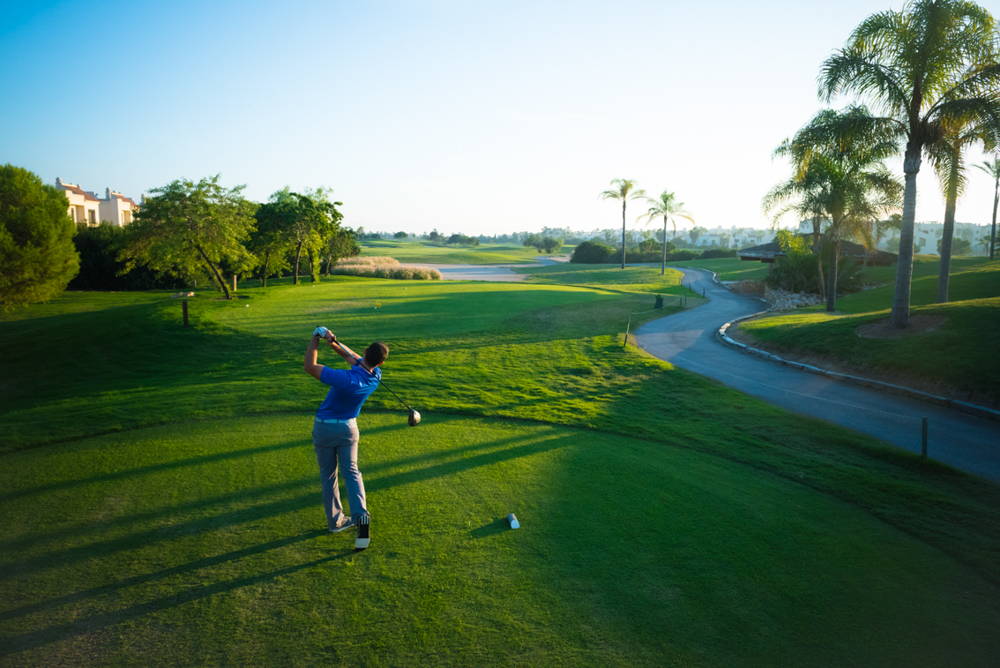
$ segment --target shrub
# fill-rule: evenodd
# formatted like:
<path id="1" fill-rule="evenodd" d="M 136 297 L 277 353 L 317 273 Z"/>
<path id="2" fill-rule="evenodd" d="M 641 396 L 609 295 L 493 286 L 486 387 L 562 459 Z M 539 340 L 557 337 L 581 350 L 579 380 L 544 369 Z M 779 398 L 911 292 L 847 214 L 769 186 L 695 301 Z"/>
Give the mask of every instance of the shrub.
<path id="1" fill-rule="evenodd" d="M 578 245 L 572 254 L 570 260 L 571 263 L 593 264 L 600 264 L 605 262 L 610 253 L 614 250 L 606 244 L 596 241 L 584 241 Z"/>
<path id="2" fill-rule="evenodd" d="M 138 264 L 126 275 L 118 275 L 125 269 L 125 263 L 118 260 L 117 256 L 126 235 L 126 230 L 105 222 L 93 227 L 81 222 L 77 227 L 77 233 L 73 240 L 80 257 L 80 272 L 69 284 L 69 289 L 78 290 L 123 291 L 133 291 L 159 289 L 178 289 L 187 285 L 183 279 L 154 271 L 144 264 Z"/>

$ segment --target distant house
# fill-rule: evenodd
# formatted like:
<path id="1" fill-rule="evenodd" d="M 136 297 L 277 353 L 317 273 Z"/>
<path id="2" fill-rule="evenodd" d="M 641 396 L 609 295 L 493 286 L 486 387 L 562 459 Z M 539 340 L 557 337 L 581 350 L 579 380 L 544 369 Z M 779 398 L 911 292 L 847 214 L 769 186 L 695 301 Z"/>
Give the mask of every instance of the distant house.
<path id="1" fill-rule="evenodd" d="M 106 188 L 105 198 L 99 198 L 96 192 L 89 192 L 82 190 L 79 185 L 65 182 L 57 177 L 56 186 L 64 191 L 69 202 L 68 213 L 75 223 L 86 223 L 90 225 L 96 225 L 102 222 L 107 222 L 116 226 L 124 226 L 132 222 L 134 211 L 138 206 L 134 201 L 118 192 Z"/>

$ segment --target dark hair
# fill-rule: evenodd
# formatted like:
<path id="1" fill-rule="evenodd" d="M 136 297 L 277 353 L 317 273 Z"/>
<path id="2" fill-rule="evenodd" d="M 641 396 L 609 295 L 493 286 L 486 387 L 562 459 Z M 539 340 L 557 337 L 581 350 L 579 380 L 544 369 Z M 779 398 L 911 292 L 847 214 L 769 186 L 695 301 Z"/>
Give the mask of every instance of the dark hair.
<path id="1" fill-rule="evenodd" d="M 384 362 L 388 355 L 389 351 L 387 345 L 382 342 L 377 341 L 370 345 L 365 352 L 364 356 L 364 360 L 369 367 L 373 367 Z"/>

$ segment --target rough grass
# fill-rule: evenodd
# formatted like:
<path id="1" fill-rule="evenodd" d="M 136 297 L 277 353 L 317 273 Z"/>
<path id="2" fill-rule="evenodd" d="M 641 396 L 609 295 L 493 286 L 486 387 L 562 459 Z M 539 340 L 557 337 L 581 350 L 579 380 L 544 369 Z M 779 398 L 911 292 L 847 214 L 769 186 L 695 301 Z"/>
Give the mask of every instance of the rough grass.
<path id="1" fill-rule="evenodd" d="M 846 364 L 860 372 L 868 370 L 891 373 L 901 378 L 942 386 L 940 391 L 957 393 L 990 405 L 1000 405 L 1000 357 L 994 352 L 1000 349 L 1000 261 L 989 262 L 981 258 L 964 258 L 954 264 L 950 284 L 951 303 L 936 305 L 937 263 L 925 260 L 916 264 L 911 287 L 911 314 L 943 317 L 947 320 L 938 330 L 908 337 L 888 339 L 862 338 L 857 331 L 858 326 L 889 319 L 894 285 L 839 297 L 835 314 L 827 314 L 820 305 L 742 323 L 739 329 L 756 340 L 780 350 L 824 356 Z"/>
<path id="2" fill-rule="evenodd" d="M 383 256 L 375 257 L 357 257 L 340 259 L 330 273 L 334 275 L 343 275 L 400 280 L 441 280 L 442 276 L 440 270 L 420 266 L 402 265 L 395 258 Z"/>
<path id="3" fill-rule="evenodd" d="M 0 420 L 5 426 L 0 484 L 0 656 L 10 665 L 481 665 L 990 665 L 1000 649 L 994 630 L 1000 620 L 1000 492 L 996 486 L 829 424 L 786 413 L 620 344 L 628 313 L 652 307 L 646 288 L 633 292 L 610 267 L 607 272 L 541 284 L 417 283 L 341 277 L 315 285 L 242 288 L 240 303 L 192 299 L 192 326 L 180 327 L 180 305 L 161 296 L 67 294 L 48 305 L 0 318 Z M 373 548 L 355 556 L 349 534 L 325 534 L 308 431 L 323 388 L 300 370 L 308 333 L 322 323 L 352 346 L 383 337 L 391 348 L 384 379 L 425 417 L 418 429 L 405 427 L 405 412 L 387 392 L 375 392 L 362 414 L 362 462 L 375 524 Z M 635 285 L 681 290 L 640 272 Z M 510 531 L 501 518 L 515 511 L 523 529 Z"/>

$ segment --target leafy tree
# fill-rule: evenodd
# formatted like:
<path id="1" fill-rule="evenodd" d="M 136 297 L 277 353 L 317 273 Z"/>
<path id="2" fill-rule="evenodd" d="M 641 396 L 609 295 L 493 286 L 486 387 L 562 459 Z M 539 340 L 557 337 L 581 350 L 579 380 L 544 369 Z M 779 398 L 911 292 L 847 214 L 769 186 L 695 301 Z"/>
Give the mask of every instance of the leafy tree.
<path id="1" fill-rule="evenodd" d="M 341 258 L 358 256 L 361 252 L 361 247 L 357 240 L 357 236 L 355 232 L 349 228 L 342 227 L 333 235 L 327 240 L 325 249 L 326 271 L 326 275 L 329 276 L 333 265 Z"/>
<path id="2" fill-rule="evenodd" d="M 332 190 L 321 187 L 315 190 L 307 189 L 304 194 L 287 192 L 287 188 L 282 192 L 292 208 L 293 213 L 288 231 L 289 237 L 295 245 L 295 256 L 293 284 L 298 284 L 302 250 L 306 250 L 310 258 L 311 269 L 310 273 L 312 282 L 316 281 L 318 276 L 316 264 L 313 260 L 314 253 L 324 245 L 329 236 L 336 234 L 342 216 L 336 207 L 343 204 L 339 202 L 330 202 L 328 197 Z"/>
<path id="3" fill-rule="evenodd" d="M 853 124 L 843 119 L 868 118 L 868 110 L 862 107 L 853 107 L 841 112 L 827 110 L 819 112 L 793 139 L 784 141 L 775 154 L 790 156 L 797 170 L 790 179 L 775 187 L 765 198 L 765 210 L 777 210 L 775 221 L 788 209 L 801 210 L 805 201 L 808 208 L 820 212 L 831 221 L 824 236 L 824 243 L 829 243 L 829 279 L 826 286 L 828 311 L 833 311 L 836 297 L 840 242 L 843 237 L 866 232 L 865 223 L 898 207 L 902 186 L 883 164 L 883 160 L 897 151 L 895 142 L 869 130 L 864 124 Z M 829 132 L 831 126 L 841 131 L 835 135 Z M 864 239 L 866 246 L 871 244 L 871 239 Z"/>
<path id="4" fill-rule="evenodd" d="M 16 305 L 46 301 L 62 292 L 79 270 L 79 256 L 73 242 L 75 227 L 68 214 L 68 202 L 64 193 L 56 187 L 44 184 L 38 176 L 25 169 L 8 164 L 0 168 L 0 289 L 0 301 L 5 311 Z"/>
<path id="5" fill-rule="evenodd" d="M 127 235 L 127 229 L 107 222 L 96 225 L 79 223 L 73 241 L 80 258 L 80 271 L 69 284 L 69 289 L 79 290 L 121 291 L 163 289 L 177 289 L 185 286 L 183 279 L 154 271 L 145 265 L 138 265 L 125 274 L 126 264 L 118 259 L 119 251 L 123 248 Z"/>
<path id="6" fill-rule="evenodd" d="M 396 239 L 404 239 L 408 238 L 409 234 L 403 231 L 398 231 L 392 236 Z"/>
<path id="7" fill-rule="evenodd" d="M 602 200 L 613 199 L 622 201 L 622 242 L 621 269 L 625 269 L 626 237 L 626 206 L 628 200 L 643 198 L 646 196 L 645 191 L 636 188 L 636 184 L 634 180 L 624 179 L 614 179 L 609 183 L 614 189 L 603 191 L 599 196 Z"/>
<path id="8" fill-rule="evenodd" d="M 242 262 L 248 260 L 249 254 L 242 244 L 249 236 L 255 225 L 252 209 L 240 195 L 245 185 L 227 189 L 220 187 L 218 174 L 195 183 L 186 179 L 176 180 L 165 186 L 153 189 L 127 229 L 127 245 L 118 256 L 126 262 L 126 271 L 130 271 L 139 263 L 145 263 L 153 269 L 185 277 L 197 275 L 202 270 L 206 271 L 227 299 L 231 298 L 230 290 L 220 271 L 221 261 Z"/>
<path id="9" fill-rule="evenodd" d="M 547 254 L 551 254 L 561 249 L 563 245 L 563 238 L 554 238 L 546 235 L 542 240 L 542 247 Z"/>
<path id="10" fill-rule="evenodd" d="M 531 234 L 526 237 L 523 243 L 523 247 L 535 247 L 540 254 L 544 246 L 543 241 L 543 237 L 539 234 Z"/>
<path id="11" fill-rule="evenodd" d="M 657 217 L 662 217 L 663 223 L 663 238 L 665 241 L 668 222 L 672 223 L 675 237 L 676 237 L 677 219 L 682 218 L 694 223 L 690 214 L 684 210 L 684 204 L 678 201 L 674 193 L 663 191 L 658 198 L 646 198 L 650 205 L 648 211 L 636 220 L 647 219 L 647 224 L 652 222 Z M 664 242 L 661 266 L 661 275 L 665 275 L 667 244 Z"/>
<path id="12" fill-rule="evenodd" d="M 441 240 L 442 236 L 436 229 L 433 229 L 428 236 L 428 240 L 435 242 Z"/>
<path id="13" fill-rule="evenodd" d="M 995 182 L 995 187 L 993 208 L 991 232 L 989 247 L 989 254 L 990 260 L 994 260 L 994 254 L 996 242 L 996 226 L 998 203 L 1000 200 L 1000 154 L 992 162 L 986 161 L 976 167 L 994 178 Z"/>
<path id="14" fill-rule="evenodd" d="M 703 235 L 708 233 L 708 229 L 698 226 L 694 226 L 689 232 L 689 236 L 691 240 L 692 244 L 697 244 L 697 240 Z"/>
<path id="15" fill-rule="evenodd" d="M 292 247 L 288 233 L 292 226 L 295 214 L 295 202 L 286 188 L 273 194 L 267 203 L 260 206 L 255 213 L 256 229 L 251 233 L 247 247 L 258 258 L 262 285 L 266 287 L 267 278 L 272 275 L 280 275 L 282 271 L 292 268 L 286 257 Z"/>
<path id="16" fill-rule="evenodd" d="M 903 168 L 905 179 L 900 250 L 890 322 L 899 329 L 908 326 L 917 179 L 925 146 L 940 140 L 944 125 L 1000 125 L 997 103 L 1000 92 L 1000 66 L 997 62 L 997 39 L 993 16 L 969 0 L 917 0 L 907 3 L 901 12 L 890 10 L 869 16 L 852 34 L 846 47 L 824 61 L 820 77 L 820 94 L 828 101 L 843 93 L 872 99 L 883 115 L 848 120 L 905 141 Z"/>
<path id="17" fill-rule="evenodd" d="M 615 250 L 610 246 L 601 242 L 600 240 L 592 240 L 579 243 L 570 258 L 570 263 L 597 264 L 604 263 Z"/>
<path id="18" fill-rule="evenodd" d="M 962 238 L 956 238 L 952 240 L 951 247 L 951 253 L 958 256 L 964 256 L 970 254 L 972 250 L 972 245 L 969 240 Z M 944 238 L 942 238 L 937 240 L 937 246 L 938 254 L 942 255 L 942 248 L 944 244 Z"/>

